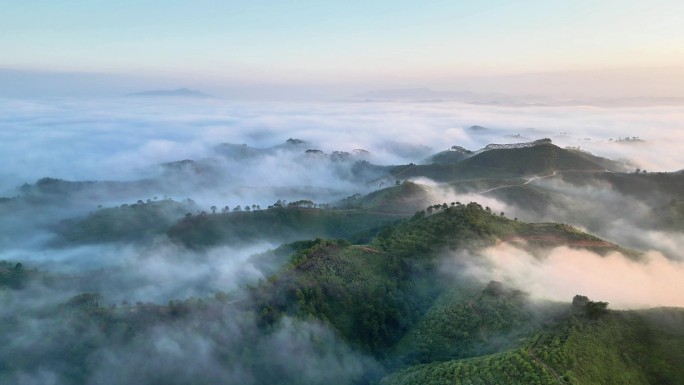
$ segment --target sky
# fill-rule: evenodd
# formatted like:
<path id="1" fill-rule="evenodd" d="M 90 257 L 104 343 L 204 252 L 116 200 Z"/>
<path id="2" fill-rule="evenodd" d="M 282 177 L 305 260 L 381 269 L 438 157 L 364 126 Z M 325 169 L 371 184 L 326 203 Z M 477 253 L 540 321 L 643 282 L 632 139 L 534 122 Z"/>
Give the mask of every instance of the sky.
<path id="1" fill-rule="evenodd" d="M 99 329 L 61 327 L 46 315 L 78 293 L 99 291 L 108 305 L 124 301 L 164 304 L 170 300 L 228 293 L 246 309 L 254 307 L 241 301 L 244 289 L 271 274 L 267 259 L 252 255 L 277 247 L 280 241 L 270 238 L 247 245 L 188 250 L 162 237 L 141 245 L 116 243 L 54 247 L 55 232 L 99 208 L 111 208 L 150 198 L 193 199 L 192 209 L 210 211 L 211 205 L 271 205 L 278 200 L 330 203 L 358 194 L 367 194 L 395 181 L 370 170 L 358 176 L 355 162 L 303 156 L 304 148 L 326 152 L 368 150 L 362 157 L 375 165 L 420 163 L 433 154 L 457 145 L 476 151 L 490 143 L 516 143 L 550 137 L 558 147 L 573 146 L 650 173 L 684 170 L 684 45 L 684 2 L 672 0 L 528 1 L 299 0 L 0 0 L 0 259 L 68 277 L 61 286 L 37 285 L 15 292 L 0 289 L 0 319 L 9 319 L 10 333 L 0 333 L 0 361 L 23 362 L 37 370 L 15 372 L 7 383 L 64 385 L 61 377 L 73 374 L 62 341 L 80 336 L 106 342 Z M 534 297 L 566 301 L 579 292 L 611 303 L 611 307 L 684 306 L 684 233 L 650 227 L 653 210 L 665 204 L 656 193 L 651 202 L 624 195 L 602 183 L 578 185 L 551 178 L 536 178 L 533 185 L 555 195 L 542 213 L 497 200 L 496 195 L 461 193 L 422 178 L 433 202 L 476 202 L 524 222 L 564 222 L 620 245 L 646 252 L 639 263 L 614 253 L 603 257 L 576 249 L 554 248 L 543 261 L 505 242 L 483 250 L 460 271 L 487 282 L 493 278 L 523 289 Z M 340 383 L 371 371 L 378 363 L 341 342 L 337 334 L 312 320 L 284 319 L 263 336 L 251 313 L 229 309 L 217 314 L 211 307 L 189 319 L 139 333 L 132 342 L 100 345 L 78 372 L 93 371 L 88 383 L 193 382 L 229 378 L 236 383 L 259 383 L 260 359 L 267 360 L 286 383 L 290 378 Z M 45 200 L 13 199 L 43 177 L 77 181 L 105 181 L 72 185 L 76 191 Z M 220 98 L 120 98 L 128 93 L 182 87 L 197 89 Z M 233 156 L 243 152 L 221 143 L 244 144 L 263 151 L 256 157 Z M 365 95 L 414 95 L 416 100 L 365 100 Z M 302 147 L 283 146 L 289 137 L 307 141 Z M 440 98 L 450 93 L 487 101 Z M 454 253 L 459 269 L 467 253 Z M 445 253 L 445 271 L 449 268 L 451 253 Z M 255 347 L 246 354 L 235 346 Z M 608 103 L 617 97 L 631 102 Z"/>
<path id="2" fill-rule="evenodd" d="M 684 12 L 684 3 L 672 0 L 642 1 L 481 1 L 477 2 L 386 0 L 332 2 L 314 1 L 216 1 L 212 0 L 180 1 L 137 0 L 105 1 L 68 1 L 29 0 L 18 2 L 3 1 L 0 10 L 0 83 L 7 89 L 31 88 L 36 94 L 54 88 L 93 88 L 92 83 L 114 90 L 153 87 L 196 86 L 224 92 L 232 88 L 252 88 L 303 87 L 310 90 L 336 91 L 340 94 L 367 89 L 417 87 L 485 92 L 558 94 L 569 97 L 604 96 L 684 96 L 684 26 L 677 17 Z"/>

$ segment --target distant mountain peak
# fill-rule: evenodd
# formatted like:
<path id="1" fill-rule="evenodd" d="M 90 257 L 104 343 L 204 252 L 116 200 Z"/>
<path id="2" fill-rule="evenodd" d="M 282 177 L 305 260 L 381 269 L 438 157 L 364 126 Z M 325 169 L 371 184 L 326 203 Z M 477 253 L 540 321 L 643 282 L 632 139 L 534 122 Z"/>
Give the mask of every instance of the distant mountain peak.
<path id="1" fill-rule="evenodd" d="M 306 144 L 307 142 L 303 140 L 294 138 L 290 138 L 286 140 L 286 143 L 292 145 L 297 145 Z"/>
<path id="2" fill-rule="evenodd" d="M 195 90 L 187 88 L 178 88 L 180 89 L 168 90 L 154 90 L 135 93 L 129 94 L 126 96 L 139 97 L 176 97 L 199 98 L 214 98 L 214 96 Z"/>
<path id="3" fill-rule="evenodd" d="M 478 154 L 491 150 L 504 149 L 517 149 L 533 147 L 542 145 L 553 144 L 551 140 L 552 139 L 544 138 L 529 142 L 502 144 L 497 144 L 495 143 L 489 144 L 483 148 L 475 151 L 469 150 L 461 146 L 455 145 L 446 150 L 433 155 L 425 159 L 422 163 L 425 164 L 435 163 L 444 164 L 454 164 Z"/>

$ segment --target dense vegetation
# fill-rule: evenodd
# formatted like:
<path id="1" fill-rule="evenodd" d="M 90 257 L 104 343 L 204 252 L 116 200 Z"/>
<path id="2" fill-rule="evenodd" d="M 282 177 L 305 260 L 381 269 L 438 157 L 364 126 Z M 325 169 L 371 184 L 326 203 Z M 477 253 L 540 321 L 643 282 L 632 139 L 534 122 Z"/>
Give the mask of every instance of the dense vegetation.
<path id="1" fill-rule="evenodd" d="M 203 247 L 220 244 L 243 244 L 259 240 L 268 240 L 280 242 L 288 242 L 319 237 L 332 238 L 347 238 L 355 241 L 367 237 L 367 232 L 379 226 L 396 220 L 401 217 L 394 214 L 380 213 L 357 210 L 338 210 L 296 207 L 274 207 L 269 209 L 247 212 L 237 212 L 188 216 L 170 228 L 167 233 L 172 239 L 177 240 L 190 247 Z"/>
<path id="2" fill-rule="evenodd" d="M 136 203 L 98 210 L 82 219 L 64 221 L 59 225 L 58 232 L 61 237 L 60 242 L 75 243 L 90 243 L 120 241 L 132 241 L 146 239 L 153 236 L 164 234 L 168 229 L 188 212 L 197 208 L 190 202 L 178 202 L 168 199 L 158 201 L 149 201 L 145 202 L 141 200 Z"/>
<path id="3" fill-rule="evenodd" d="M 421 212 L 412 218 L 384 228 L 369 245 L 351 245 L 344 241 L 318 241 L 295 254 L 291 262 L 278 274 L 254 290 L 256 310 L 265 324 L 273 323 L 284 315 L 322 319 L 334 326 L 346 340 L 367 351 L 382 356 L 417 324 L 441 293 L 453 286 L 453 278 L 440 276 L 438 268 L 442 262 L 439 257 L 444 250 L 473 249 L 494 244 L 497 239 L 515 236 L 549 234 L 553 239 L 542 241 L 558 245 L 578 239 L 597 239 L 564 225 L 551 225 L 537 226 L 514 221 L 492 213 L 475 203 L 445 207 L 431 215 Z M 493 334 L 507 333 L 526 320 L 529 315 L 512 316 L 514 310 L 523 308 L 524 296 L 518 292 L 510 292 L 493 284 L 477 300 L 491 325 Z M 475 342 L 465 340 L 457 350 L 476 352 Z M 472 320 L 473 324 L 462 326 L 467 334 L 481 326 L 478 320 Z M 463 318 L 473 317 L 476 312 L 465 312 Z M 457 312 L 443 308 L 437 311 Z M 443 354 L 436 349 L 434 355 Z M 419 350 L 411 354 L 421 354 Z"/>
<path id="4" fill-rule="evenodd" d="M 456 288 L 447 291 L 439 297 L 417 325 L 393 348 L 393 353 L 402 364 L 414 364 L 441 361 L 485 355 L 515 347 L 520 339 L 540 327 L 542 320 L 549 320 L 558 309 L 551 304 L 533 305 L 523 292 L 505 287 L 500 282 L 492 281 L 482 290 L 473 290 L 480 285 L 460 285 Z"/>
<path id="5" fill-rule="evenodd" d="M 466 264 L 481 261 L 481 250 L 504 241 L 542 260 L 550 248 L 563 246 L 593 251 L 600 256 L 616 250 L 636 260 L 642 256 L 562 223 L 527 223 L 476 203 L 429 202 L 429 189 L 404 179 L 421 175 L 448 182 L 459 192 L 482 192 L 537 213 L 543 213 L 558 198 L 549 190 L 526 182 L 531 175 L 545 176 L 560 170 L 567 182 L 582 186 L 601 186 L 605 182 L 628 195 L 646 198 L 650 184 L 659 186 L 652 202 L 660 202 L 660 214 L 667 229 L 682 229 L 682 174 L 604 173 L 603 168 L 618 166 L 610 161 L 548 144 L 508 150 L 492 149 L 465 159 L 438 156 L 436 164 L 392 167 L 392 185 L 365 196 L 355 195 L 332 205 L 318 205 L 307 199 L 273 206 L 202 211 L 190 201 L 152 200 L 97 210 L 82 218 L 61 222 L 57 228 L 61 245 L 170 238 L 169 247 L 191 256 L 200 269 L 215 269 L 215 265 L 202 266 L 213 251 L 226 266 L 235 262 L 231 247 L 211 248 L 222 245 L 249 245 L 261 240 L 286 244 L 243 261 L 264 278 L 246 288 L 159 303 L 121 303 L 84 289 L 84 282 L 106 276 L 112 269 L 75 274 L 48 274 L 15 262 L 0 262 L 0 295 L 7 310 L 0 314 L 0 345 L 9 347 L 0 351 L 0 383 L 32 383 L 24 375 L 38 373 L 45 383 L 89 384 L 142 382 L 152 384 L 259 383 L 290 384 L 684 384 L 684 309 L 609 310 L 608 303 L 578 295 L 564 303 L 531 300 L 522 288 L 509 287 L 497 281 L 483 282 L 464 273 Z M 48 178 L 23 187 L 23 197 L 2 200 L 4 207 L 26 201 L 44 202 L 83 197 L 97 198 L 98 189 L 125 188 L 137 193 L 151 186 L 146 182 L 118 186 L 97 182 L 72 182 Z M 256 156 L 255 149 L 223 145 L 217 150 L 227 157 Z M 370 176 L 387 171 L 382 167 L 359 161 L 353 172 Z M 196 167 L 191 160 L 165 166 L 179 169 Z M 115 372 L 100 372 L 105 361 Z M 154 252 L 148 253 L 146 262 L 156 263 Z M 303 145 L 292 138 L 287 145 Z M 134 270 L 136 264 L 117 268 Z"/>
<path id="6" fill-rule="evenodd" d="M 681 384 L 684 373 L 681 363 L 684 357 L 681 345 L 684 340 L 684 312 L 680 309 L 656 309 L 647 311 L 612 311 L 595 320 L 582 313 L 568 316 L 546 327 L 534 335 L 526 339 L 514 350 L 463 360 L 456 360 L 415 366 L 404 369 L 384 379 L 382 384 L 489 384 L 493 383 L 542 384 Z"/>

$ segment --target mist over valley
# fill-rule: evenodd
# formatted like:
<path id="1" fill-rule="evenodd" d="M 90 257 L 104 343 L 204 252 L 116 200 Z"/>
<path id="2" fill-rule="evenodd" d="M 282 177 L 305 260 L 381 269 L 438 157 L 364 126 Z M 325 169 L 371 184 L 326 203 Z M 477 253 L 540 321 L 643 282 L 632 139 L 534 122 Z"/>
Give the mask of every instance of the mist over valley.
<path id="1" fill-rule="evenodd" d="M 637 108 L 481 106 L 451 102 L 313 103 L 239 102 L 206 98 L 131 97 L 106 99 L 1 99 L 0 103 L 2 134 L 0 172 L 0 293 L 3 325 L 0 372 L 3 383 L 29 384 L 284 383 L 425 383 L 428 367 L 449 372 L 452 379 L 549 383 L 586 383 L 591 376 L 582 360 L 600 360 L 591 367 L 612 381 L 627 373 L 649 382 L 680 379 L 682 351 L 669 346 L 665 335 L 681 340 L 684 225 L 684 165 L 680 149 L 683 111 L 678 107 Z M 653 361 L 639 360 L 644 345 L 627 334 L 647 335 Z M 620 366 L 607 370 L 605 358 L 616 354 L 616 343 L 623 349 Z M 589 356 L 579 353 L 586 342 L 593 346 Z"/>

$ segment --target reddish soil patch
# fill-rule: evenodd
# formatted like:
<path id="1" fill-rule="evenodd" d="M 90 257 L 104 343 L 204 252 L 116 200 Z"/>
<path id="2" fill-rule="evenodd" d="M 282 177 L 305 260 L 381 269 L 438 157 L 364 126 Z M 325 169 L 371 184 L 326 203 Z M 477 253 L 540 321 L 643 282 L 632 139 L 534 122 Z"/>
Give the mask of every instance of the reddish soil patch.
<path id="1" fill-rule="evenodd" d="M 597 247 L 611 248 L 616 246 L 608 242 L 599 240 L 595 241 L 581 240 L 575 241 L 552 235 L 531 235 L 529 236 L 515 236 L 504 239 L 503 241 L 512 243 L 534 241 L 542 241 L 560 245 L 566 245 L 570 247 L 578 247 L 582 248 Z"/>
<path id="2" fill-rule="evenodd" d="M 374 248 L 365 246 L 358 246 L 361 250 L 372 253 L 380 253 L 380 251 Z"/>

